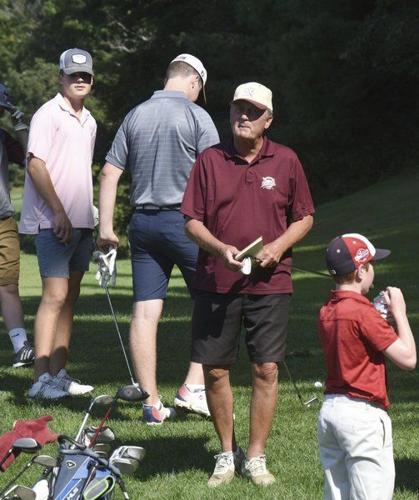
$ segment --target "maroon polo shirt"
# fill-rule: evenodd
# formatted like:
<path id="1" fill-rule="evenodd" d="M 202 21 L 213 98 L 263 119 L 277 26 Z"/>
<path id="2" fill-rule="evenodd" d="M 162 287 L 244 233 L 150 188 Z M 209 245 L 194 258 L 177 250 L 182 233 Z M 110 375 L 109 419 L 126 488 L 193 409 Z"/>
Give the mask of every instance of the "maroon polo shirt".
<path id="1" fill-rule="evenodd" d="M 184 215 L 202 222 L 215 237 L 227 244 L 235 245 L 240 251 L 261 235 L 265 244 L 276 239 L 285 232 L 290 223 L 314 213 L 314 207 L 304 171 L 296 155 L 291 149 L 264 138 L 263 146 L 257 156 L 250 164 L 238 156 L 233 146 L 216 145 L 204 151 L 198 158 L 192 169 L 185 193 L 181 209 Z M 291 271 L 291 250 L 287 251 L 276 268 L 265 269 L 255 268 L 250 276 L 228 270 L 220 257 L 212 256 L 200 248 L 194 286 L 198 289 L 222 293 L 268 294 L 292 292 Z"/>
<path id="2" fill-rule="evenodd" d="M 380 315 L 366 297 L 358 293 L 349 291 L 333 290 L 327 303 L 321 308 L 318 321 L 318 330 L 327 366 L 326 394 L 341 394 L 374 402 L 386 409 L 390 404 L 387 396 L 385 358 L 382 352 L 398 339 L 396 332 Z"/>

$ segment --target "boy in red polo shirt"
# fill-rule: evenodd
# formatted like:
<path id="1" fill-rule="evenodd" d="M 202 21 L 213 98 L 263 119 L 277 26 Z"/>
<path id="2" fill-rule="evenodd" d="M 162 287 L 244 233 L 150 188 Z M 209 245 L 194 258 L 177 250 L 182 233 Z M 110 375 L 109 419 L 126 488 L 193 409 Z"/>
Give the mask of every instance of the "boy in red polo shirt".
<path id="1" fill-rule="evenodd" d="M 318 323 L 318 330 L 327 365 L 326 397 L 320 412 L 318 424 L 318 435 L 321 462 L 325 471 L 324 498 L 342 500 L 352 498 L 374 500 L 392 499 L 395 474 L 393 454 L 391 421 L 385 409 L 390 405 L 387 394 L 385 356 L 402 369 L 410 370 L 416 367 L 416 349 L 406 312 L 406 306 L 401 290 L 394 287 L 387 287 L 383 295 L 395 329 L 380 314 L 365 296 L 372 286 L 374 278 L 374 262 L 388 256 L 391 251 L 375 248 L 368 239 L 357 233 L 341 235 L 331 241 L 326 251 L 327 266 L 336 284 L 327 303 L 321 308 Z"/>

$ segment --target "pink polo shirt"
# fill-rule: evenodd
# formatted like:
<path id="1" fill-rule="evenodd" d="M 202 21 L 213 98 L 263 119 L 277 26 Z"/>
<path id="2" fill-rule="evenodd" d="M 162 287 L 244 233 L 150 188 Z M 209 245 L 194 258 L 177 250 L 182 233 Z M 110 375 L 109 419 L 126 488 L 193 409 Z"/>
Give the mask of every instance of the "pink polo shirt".
<path id="1" fill-rule="evenodd" d="M 57 94 L 54 98 L 47 102 L 36 112 L 31 121 L 28 146 L 28 153 L 44 161 L 54 187 L 74 228 L 94 228 L 92 171 L 91 167 L 97 126 L 95 120 L 87 109 L 83 108 L 80 119 L 75 115 L 61 94 Z M 25 234 L 37 234 L 39 230 L 52 227 L 53 216 L 52 212 L 38 193 L 29 175 L 26 172 L 22 212 L 19 231 Z"/>

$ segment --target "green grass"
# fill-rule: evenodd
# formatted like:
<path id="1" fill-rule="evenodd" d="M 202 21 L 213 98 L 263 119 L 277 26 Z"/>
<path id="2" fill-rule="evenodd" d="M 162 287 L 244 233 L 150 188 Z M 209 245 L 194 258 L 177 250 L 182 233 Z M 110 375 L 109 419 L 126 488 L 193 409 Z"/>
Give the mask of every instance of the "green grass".
<path id="1" fill-rule="evenodd" d="M 276 485 L 265 490 L 257 489 L 243 480 L 237 479 L 231 485 L 215 491 L 209 491 L 205 484 L 213 466 L 213 456 L 220 448 L 210 421 L 191 415 L 152 429 L 141 422 L 139 407 L 125 404 L 119 406 L 110 423 L 121 442 L 145 446 L 147 454 L 136 475 L 127 479 L 127 485 L 133 499 L 164 499 L 168 498 L 199 499 L 320 499 L 322 495 L 322 471 L 319 463 L 315 431 L 319 406 L 307 410 L 301 406 L 285 373 L 281 369 L 279 402 L 267 449 L 269 467 L 278 479 Z M 376 292 L 388 285 L 400 286 L 405 294 L 413 330 L 418 330 L 419 318 L 417 311 L 417 266 L 419 206 L 417 200 L 419 189 L 419 175 L 392 179 L 318 208 L 313 230 L 295 251 L 295 265 L 301 268 L 324 272 L 324 248 L 328 241 L 338 233 L 355 231 L 363 233 L 372 239 L 376 245 L 393 249 L 391 259 L 376 266 Z M 96 387 L 95 394 L 114 392 L 118 386 L 128 382 L 128 378 L 104 294 L 97 286 L 92 269 L 85 278 L 78 306 L 69 368 L 71 373 Z M 288 358 L 288 364 L 304 397 L 321 394 L 313 386 L 315 380 L 324 380 L 325 373 L 316 333 L 316 315 L 333 284 L 329 280 L 309 273 L 295 272 L 294 277 L 295 291 L 289 329 L 288 350 L 301 355 Z M 393 421 L 396 465 L 396 500 L 418 499 L 419 486 L 418 471 L 419 459 L 417 430 L 419 421 L 418 374 L 389 367 L 390 397 L 393 403 L 390 413 Z M 51 405 L 27 401 L 24 395 L 30 384 L 31 370 L 11 370 L 10 365 L 11 350 L 4 327 L 0 324 L 0 406 L 0 433 L 9 430 L 16 419 L 51 414 L 54 419 L 50 426 L 54 431 L 75 435 L 89 399 L 81 398 Z M 185 374 L 189 356 L 191 304 L 179 274 L 175 273 L 171 282 L 170 293 L 159 332 L 159 386 L 164 401 L 170 403 Z M 249 366 L 244 348 L 232 374 L 238 442 L 245 448 L 247 443 L 250 384 Z M 21 290 L 28 328 L 32 326 L 39 299 L 40 287 L 35 256 L 22 255 Z M 130 267 L 128 261 L 120 261 L 118 285 L 113 292 L 113 300 L 123 334 L 126 339 L 131 305 Z M 27 458 L 21 455 L 16 462 L 0 479 L 3 485 Z M 55 445 L 47 445 L 45 452 L 55 453 Z M 38 475 L 33 469 L 26 484 Z"/>

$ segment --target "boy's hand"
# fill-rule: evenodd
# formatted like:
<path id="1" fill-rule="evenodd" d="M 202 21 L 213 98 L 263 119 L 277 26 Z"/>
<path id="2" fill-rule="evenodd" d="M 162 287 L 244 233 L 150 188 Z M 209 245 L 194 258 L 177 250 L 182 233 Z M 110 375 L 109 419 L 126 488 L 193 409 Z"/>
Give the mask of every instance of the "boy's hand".
<path id="1" fill-rule="evenodd" d="M 402 292 L 399 288 L 395 287 L 387 287 L 383 294 L 390 312 L 396 320 L 398 316 L 402 315 L 406 315 L 406 306 L 404 298 Z"/>

